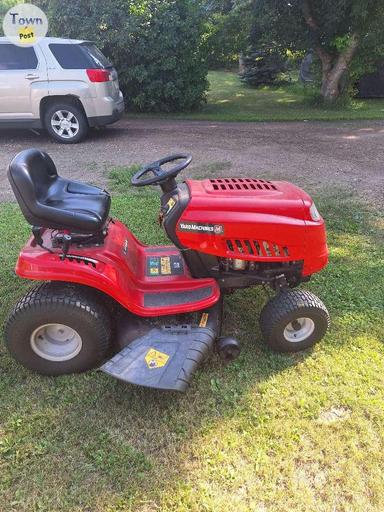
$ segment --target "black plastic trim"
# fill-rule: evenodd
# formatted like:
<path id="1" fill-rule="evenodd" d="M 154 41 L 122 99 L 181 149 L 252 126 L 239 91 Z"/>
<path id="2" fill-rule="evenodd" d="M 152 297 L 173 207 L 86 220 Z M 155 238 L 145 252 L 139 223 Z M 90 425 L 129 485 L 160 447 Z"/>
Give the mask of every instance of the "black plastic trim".
<path id="1" fill-rule="evenodd" d="M 112 124 L 118 121 L 122 118 L 124 114 L 124 110 L 120 112 L 117 110 L 115 110 L 112 115 L 106 116 L 99 116 L 89 117 L 88 119 L 88 123 L 90 127 L 104 126 L 107 125 Z"/>
<path id="2" fill-rule="evenodd" d="M 194 290 L 179 292 L 157 293 L 148 293 L 144 294 L 144 307 L 156 307 L 176 305 L 186 304 L 190 303 L 194 303 L 208 298 L 212 295 L 213 291 L 212 286 L 201 288 Z"/>
<path id="3" fill-rule="evenodd" d="M 161 198 L 161 203 L 162 209 L 166 208 L 167 203 L 171 197 L 177 196 L 177 200 L 176 204 L 167 215 L 166 213 L 163 220 L 163 226 L 165 231 L 172 242 L 180 249 L 186 249 L 180 242 L 176 234 L 176 225 L 190 201 L 190 193 L 188 185 L 184 182 L 179 184 L 176 190 L 163 194 Z"/>
<path id="4" fill-rule="evenodd" d="M 23 119 L 9 120 L 11 119 L 4 120 L 0 120 L 0 129 L 42 129 L 43 127 L 42 123 L 40 119 L 31 119 Z"/>
<path id="5" fill-rule="evenodd" d="M 153 246 L 155 247 L 148 246 L 150 247 L 145 248 L 145 252 L 149 254 L 154 253 L 169 253 L 173 248 L 172 246 L 158 247 Z"/>
<path id="6" fill-rule="evenodd" d="M 212 273 L 210 269 L 218 266 L 219 262 L 218 258 L 216 256 L 205 253 L 201 253 L 195 250 L 187 249 L 182 252 L 185 261 L 191 273 L 194 278 L 203 278 L 212 277 Z"/>

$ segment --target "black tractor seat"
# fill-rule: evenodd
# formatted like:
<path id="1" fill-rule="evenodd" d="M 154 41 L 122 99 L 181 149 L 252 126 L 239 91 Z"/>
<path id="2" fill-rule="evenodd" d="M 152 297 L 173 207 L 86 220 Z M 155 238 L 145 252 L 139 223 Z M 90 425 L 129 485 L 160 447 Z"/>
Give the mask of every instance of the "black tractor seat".
<path id="1" fill-rule="evenodd" d="M 29 149 L 21 152 L 13 159 L 8 168 L 8 178 L 20 207 L 28 223 L 34 226 L 62 230 L 67 230 L 71 233 L 95 235 L 102 230 L 108 218 L 111 200 L 110 195 L 101 189 L 93 186 L 74 181 L 64 179 L 58 176 L 56 166 L 48 154 L 36 149 Z"/>

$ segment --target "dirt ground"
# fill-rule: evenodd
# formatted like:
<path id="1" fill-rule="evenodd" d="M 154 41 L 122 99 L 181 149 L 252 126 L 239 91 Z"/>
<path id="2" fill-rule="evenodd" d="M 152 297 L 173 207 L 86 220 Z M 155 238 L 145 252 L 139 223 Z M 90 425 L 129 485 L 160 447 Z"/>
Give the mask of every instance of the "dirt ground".
<path id="1" fill-rule="evenodd" d="M 194 161 L 183 176 L 207 177 L 236 175 L 272 179 L 286 179 L 306 188 L 312 194 L 325 187 L 336 187 L 354 191 L 368 200 L 380 205 L 384 204 L 384 172 L 383 167 L 384 123 L 376 121 L 342 122 L 237 123 L 168 120 L 132 119 L 128 117 L 118 123 L 103 130 L 93 131 L 86 141 L 77 145 L 62 145 L 51 142 L 45 134 L 39 135 L 29 131 L 0 130 L 0 201 L 14 201 L 6 176 L 6 166 L 16 153 L 26 148 L 37 147 L 49 153 L 63 176 L 107 186 L 108 171 L 113 167 L 149 162 L 171 153 L 184 151 L 193 153 Z"/>

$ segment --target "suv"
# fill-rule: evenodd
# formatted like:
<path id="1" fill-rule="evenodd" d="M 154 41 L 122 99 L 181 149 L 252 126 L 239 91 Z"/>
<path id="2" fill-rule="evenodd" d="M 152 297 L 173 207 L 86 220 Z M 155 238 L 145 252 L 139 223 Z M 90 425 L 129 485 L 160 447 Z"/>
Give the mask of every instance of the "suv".
<path id="1" fill-rule="evenodd" d="M 124 99 L 119 87 L 117 72 L 109 61 L 92 42 L 86 41 L 52 38 L 42 38 L 35 46 L 21 47 L 14 45 L 5 37 L 0 37 L 0 127 L 40 128 L 45 128 L 54 139 L 63 143 L 75 143 L 86 137 L 89 127 L 105 126 L 119 120 L 124 112 Z"/>

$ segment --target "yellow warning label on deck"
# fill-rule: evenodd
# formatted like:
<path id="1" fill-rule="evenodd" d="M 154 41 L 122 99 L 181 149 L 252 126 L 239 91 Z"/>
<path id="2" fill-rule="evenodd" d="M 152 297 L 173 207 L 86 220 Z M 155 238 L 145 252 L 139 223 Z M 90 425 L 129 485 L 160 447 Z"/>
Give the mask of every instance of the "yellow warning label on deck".
<path id="1" fill-rule="evenodd" d="M 199 327 L 206 327 L 208 320 L 209 314 L 207 313 L 203 313 L 199 324 Z"/>
<path id="2" fill-rule="evenodd" d="M 154 369 L 163 367 L 167 364 L 169 357 L 170 356 L 166 354 L 151 348 L 152 349 L 149 349 L 145 356 L 145 360 L 147 365 L 149 369 Z"/>
<path id="3" fill-rule="evenodd" d="M 167 203 L 167 213 L 174 207 L 176 203 L 175 199 L 171 197 Z"/>

